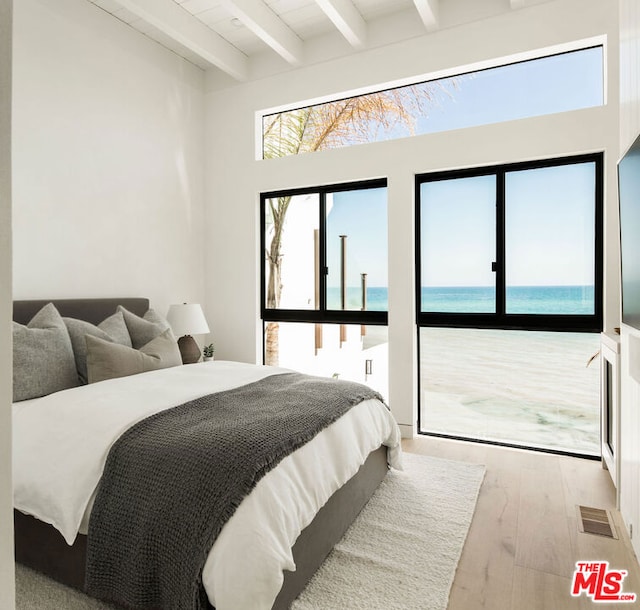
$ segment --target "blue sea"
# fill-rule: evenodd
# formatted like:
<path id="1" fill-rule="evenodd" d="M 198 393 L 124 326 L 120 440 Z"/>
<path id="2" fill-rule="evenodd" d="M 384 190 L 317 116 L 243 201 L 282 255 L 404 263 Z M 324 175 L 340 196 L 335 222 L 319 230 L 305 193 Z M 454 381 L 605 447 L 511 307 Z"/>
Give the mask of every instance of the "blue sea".
<path id="1" fill-rule="evenodd" d="M 508 314 L 545 314 L 588 315 L 594 313 L 594 286 L 521 286 L 507 287 L 506 298 L 506 308 Z M 421 294 L 422 312 L 457 313 L 493 313 L 495 309 L 495 289 L 491 287 L 422 287 Z M 367 311 L 386 311 L 388 307 L 388 292 L 386 287 L 367 287 Z M 358 310 L 362 308 L 361 287 L 348 287 L 347 292 L 347 309 Z M 328 287 L 327 304 L 329 309 L 340 309 L 340 290 L 336 287 Z"/>

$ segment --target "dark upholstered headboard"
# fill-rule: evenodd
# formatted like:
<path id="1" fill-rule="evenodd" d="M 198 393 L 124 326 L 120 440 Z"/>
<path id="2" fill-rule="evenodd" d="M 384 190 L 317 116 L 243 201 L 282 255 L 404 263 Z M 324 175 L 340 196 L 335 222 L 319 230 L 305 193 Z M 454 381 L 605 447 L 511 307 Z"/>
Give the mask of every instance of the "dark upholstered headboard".
<path id="1" fill-rule="evenodd" d="M 149 309 L 149 299 L 143 298 L 90 298 L 86 299 L 16 300 L 13 304 L 13 320 L 21 324 L 27 324 L 36 313 L 47 303 L 53 303 L 62 316 L 80 319 L 97 325 L 116 311 L 117 306 L 121 305 L 133 313 L 141 316 Z"/>

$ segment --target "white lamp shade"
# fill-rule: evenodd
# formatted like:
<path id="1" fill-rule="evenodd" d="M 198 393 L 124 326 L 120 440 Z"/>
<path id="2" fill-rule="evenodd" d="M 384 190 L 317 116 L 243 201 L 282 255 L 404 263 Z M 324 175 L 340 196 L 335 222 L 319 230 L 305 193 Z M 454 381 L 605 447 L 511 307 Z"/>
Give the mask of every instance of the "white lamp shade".
<path id="1" fill-rule="evenodd" d="M 181 337 L 187 335 L 192 335 L 205 334 L 210 332 L 209 328 L 201 307 L 199 304 L 186 304 L 174 304 L 170 306 L 167 316 L 167 319 L 176 337 Z"/>

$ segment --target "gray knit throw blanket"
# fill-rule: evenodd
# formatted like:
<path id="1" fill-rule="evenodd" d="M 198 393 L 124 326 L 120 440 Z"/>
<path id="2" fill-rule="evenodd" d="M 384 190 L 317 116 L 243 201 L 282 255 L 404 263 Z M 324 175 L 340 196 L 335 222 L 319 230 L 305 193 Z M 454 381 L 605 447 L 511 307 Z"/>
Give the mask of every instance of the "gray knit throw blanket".
<path id="1" fill-rule="evenodd" d="M 207 607 L 208 602 L 202 583 L 202 571 L 208 554 L 219 532 L 243 499 L 263 476 L 289 454 L 310 440 L 319 432 L 363 400 L 381 397 L 368 387 L 355 383 L 291 373 L 273 375 L 249 385 L 203 397 L 146 418 L 126 431 L 110 450 L 91 515 L 87 542 L 86 589 L 90 595 L 131 608 L 175 610 L 199 610 Z"/>

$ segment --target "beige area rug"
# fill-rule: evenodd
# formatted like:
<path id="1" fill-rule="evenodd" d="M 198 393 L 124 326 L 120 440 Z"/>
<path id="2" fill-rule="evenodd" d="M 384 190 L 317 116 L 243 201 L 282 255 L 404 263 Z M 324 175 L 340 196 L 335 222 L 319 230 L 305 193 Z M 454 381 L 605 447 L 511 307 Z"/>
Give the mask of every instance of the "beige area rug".
<path id="1" fill-rule="evenodd" d="M 295 610 L 445 610 L 457 566 L 472 518 L 485 470 L 483 466 L 404 453 L 404 472 L 391 471 L 373 497 L 301 595 L 291 607 Z M 16 576 L 17 610 L 93 610 L 113 608 L 18 565 Z"/>

